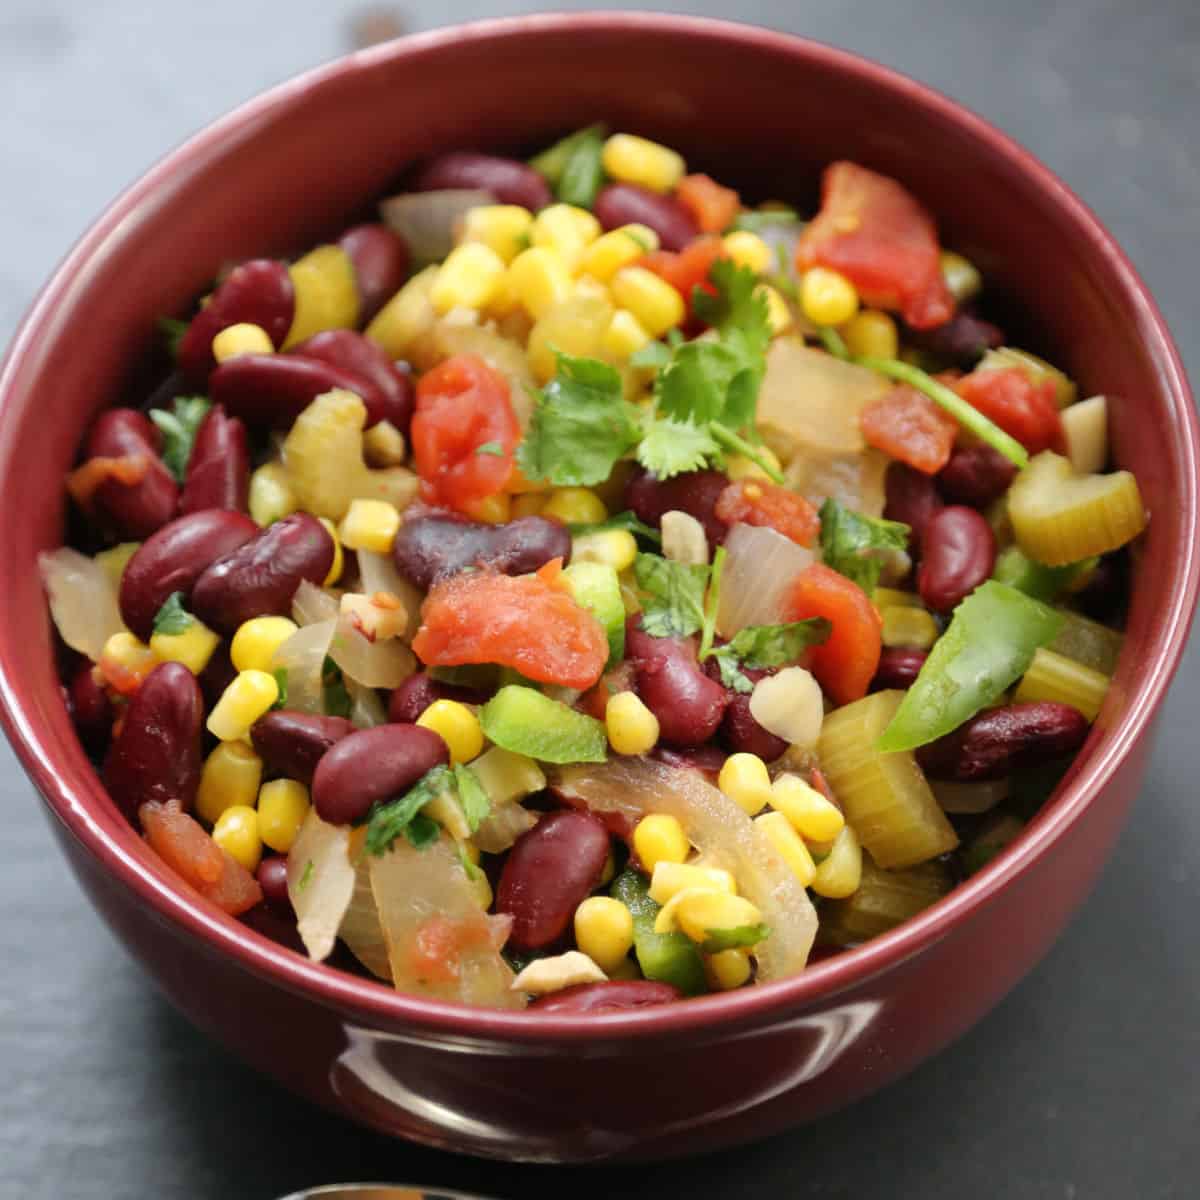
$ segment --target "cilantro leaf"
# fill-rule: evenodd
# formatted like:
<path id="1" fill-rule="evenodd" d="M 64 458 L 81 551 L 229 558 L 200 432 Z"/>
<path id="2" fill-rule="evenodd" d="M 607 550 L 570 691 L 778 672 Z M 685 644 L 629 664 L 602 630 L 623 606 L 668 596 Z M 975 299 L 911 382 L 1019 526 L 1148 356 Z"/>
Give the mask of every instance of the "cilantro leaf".
<path id="1" fill-rule="evenodd" d="M 181 482 L 185 479 L 187 467 L 197 430 L 211 407 L 211 402 L 204 396 L 180 397 L 173 399 L 171 411 L 160 409 L 150 409 L 149 418 L 163 433 L 162 459 L 177 481 Z"/>
<path id="2" fill-rule="evenodd" d="M 679 347 L 674 353 L 669 364 L 659 372 L 656 390 L 658 409 L 666 415 L 684 421 L 703 423 L 719 419 L 724 415 L 727 394 L 735 377 L 744 369 L 744 365 L 735 352 L 718 341 L 690 341 Z"/>
<path id="3" fill-rule="evenodd" d="M 570 524 L 568 528 L 573 537 L 611 530 L 623 530 L 661 545 L 661 535 L 659 531 L 641 521 L 630 511 L 624 511 L 613 515 L 601 522 L 581 524 Z"/>
<path id="4" fill-rule="evenodd" d="M 352 709 L 352 701 L 345 684 L 342 672 L 332 658 L 327 656 L 324 660 L 322 668 L 322 705 L 325 715 L 349 718 Z"/>
<path id="5" fill-rule="evenodd" d="M 630 366 L 641 368 L 649 368 L 660 369 L 668 365 L 672 356 L 672 349 L 663 341 L 651 341 L 633 353 L 629 359 Z"/>
<path id="6" fill-rule="evenodd" d="M 742 926 L 727 929 L 707 930 L 708 936 L 701 946 L 702 953 L 713 954 L 725 950 L 742 947 L 751 947 L 766 939 L 771 931 L 764 922 L 756 925 Z"/>
<path id="7" fill-rule="evenodd" d="M 906 551 L 910 527 L 900 522 L 869 517 L 847 508 L 831 497 L 825 500 L 819 512 L 822 558 L 827 565 L 855 582 L 869 595 L 878 583 L 884 560 L 889 553 Z"/>
<path id="8" fill-rule="evenodd" d="M 278 695 L 276 701 L 271 705 L 272 710 L 285 709 L 288 701 L 288 668 L 278 668 L 272 672 L 278 686 Z"/>
<path id="9" fill-rule="evenodd" d="M 183 606 L 183 593 L 178 591 L 170 594 L 160 608 L 153 621 L 153 633 L 171 636 L 185 633 L 196 620 Z"/>
<path id="10" fill-rule="evenodd" d="M 397 837 L 403 834 L 416 846 L 426 845 L 438 836 L 438 827 L 428 816 L 410 834 L 409 829 L 424 806 L 452 786 L 453 776 L 449 767 L 439 765 L 423 775 L 410 790 L 394 800 L 376 803 L 367 817 L 367 831 L 364 849 L 367 854 L 381 855 L 387 852 Z M 432 838 L 424 824 L 433 826 Z"/>
<path id="11" fill-rule="evenodd" d="M 409 822 L 404 829 L 404 835 L 411 845 L 418 850 L 424 849 L 437 840 L 440 834 L 440 826 L 431 818 L 424 813 L 418 812 Z"/>
<path id="12" fill-rule="evenodd" d="M 517 465 L 529 480 L 546 479 L 558 486 L 590 486 L 606 481 L 617 461 L 638 442 L 640 435 L 637 409 L 624 399 L 620 374 L 609 365 L 590 359 L 559 354 L 557 376 L 538 394 L 528 430 L 516 453 Z"/>
<path id="13" fill-rule="evenodd" d="M 505 457 L 505 451 L 503 445 L 497 440 L 488 441 L 476 446 L 474 453 L 477 455 L 487 455 L 501 457 Z"/>
<path id="14" fill-rule="evenodd" d="M 661 481 L 679 474 L 701 469 L 706 466 L 710 459 L 720 454 L 720 447 L 707 428 L 694 425 L 687 421 L 656 417 L 647 424 L 647 431 L 637 450 L 637 461 Z"/>
<path id="15" fill-rule="evenodd" d="M 743 673 L 743 669 L 758 670 L 784 666 L 794 663 L 808 646 L 825 642 L 831 631 L 830 623 L 825 618 L 812 618 L 787 624 L 746 627 L 724 645 L 713 649 L 707 656 L 717 660 L 724 685 L 742 693 L 753 691 L 753 682 Z"/>
<path id="16" fill-rule="evenodd" d="M 687 636 L 702 628 L 704 620 L 704 594 L 710 571 L 709 566 L 678 563 L 653 554 L 640 553 L 635 563 L 635 577 L 643 597 L 642 629 L 652 636 Z"/>
<path id="17" fill-rule="evenodd" d="M 191 322 L 167 317 L 159 317 L 156 323 L 158 329 L 164 338 L 169 355 L 173 361 L 178 359 L 179 348 Z"/>
<path id="18" fill-rule="evenodd" d="M 454 783 L 456 787 L 458 799 L 470 831 L 474 833 L 489 814 L 491 809 L 491 800 L 475 772 L 465 765 L 455 764 L 452 769 Z"/>

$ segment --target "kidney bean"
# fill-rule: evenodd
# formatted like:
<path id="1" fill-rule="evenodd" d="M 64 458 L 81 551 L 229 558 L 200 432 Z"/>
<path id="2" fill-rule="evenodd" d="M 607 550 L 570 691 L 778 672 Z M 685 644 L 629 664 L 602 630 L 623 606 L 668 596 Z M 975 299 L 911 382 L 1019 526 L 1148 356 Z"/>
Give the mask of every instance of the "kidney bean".
<path id="1" fill-rule="evenodd" d="M 510 575 L 530 573 L 555 558 L 569 559 L 571 548 L 570 532 L 561 523 L 535 515 L 499 525 L 475 523 L 447 515 L 431 514 L 416 517 L 402 524 L 394 543 L 393 556 L 398 570 L 422 590 L 427 590 L 436 580 L 456 573 L 468 567 L 485 567 Z"/>
<path id="2" fill-rule="evenodd" d="M 230 658 L 228 641 L 222 641 L 216 648 L 198 678 L 206 703 L 210 708 L 215 705 L 238 673 Z"/>
<path id="3" fill-rule="evenodd" d="M 1004 345 L 1005 333 L 995 325 L 981 319 L 968 311 L 959 311 L 948 321 L 942 325 L 930 330 L 913 333 L 914 339 L 919 346 L 961 367 L 972 367 L 986 350 Z"/>
<path id="4" fill-rule="evenodd" d="M 1075 752 L 1087 737 L 1089 726 L 1085 717 L 1071 706 L 1051 701 L 1011 705 L 982 712 L 951 733 L 916 750 L 919 765 L 933 778 L 968 782 L 1002 778 L 1019 768 L 1038 766 Z"/>
<path id="5" fill-rule="evenodd" d="M 263 892 L 264 899 L 271 908 L 281 915 L 294 917 L 294 910 L 289 896 L 287 884 L 287 856 L 282 854 L 265 856 L 259 863 L 255 876 Z"/>
<path id="6" fill-rule="evenodd" d="M 716 515 L 717 501 L 730 480 L 722 473 L 714 470 L 703 470 L 680 474 L 664 481 L 639 468 L 630 479 L 624 492 L 624 504 L 643 522 L 657 528 L 664 513 L 675 510 L 688 513 L 703 525 L 711 549 L 724 541 L 729 526 Z"/>
<path id="7" fill-rule="evenodd" d="M 84 662 L 75 671 L 66 690 L 69 710 L 74 726 L 82 744 L 89 752 L 94 753 L 106 746 L 110 738 L 115 714 L 107 693 L 96 681 L 91 663 Z"/>
<path id="8" fill-rule="evenodd" d="M 226 360 L 213 371 L 209 379 L 209 391 L 213 401 L 254 428 L 288 429 L 299 415 L 316 397 L 336 388 L 353 392 L 361 398 L 367 410 L 366 426 L 371 426 L 383 418 L 387 405 L 386 397 L 367 377 L 325 361 L 288 354 L 242 354 Z"/>
<path id="9" fill-rule="evenodd" d="M 192 611 L 214 630 L 231 636 L 243 622 L 255 616 L 288 613 L 295 591 L 303 579 L 320 586 L 329 573 L 335 550 L 329 533 L 316 518 L 306 513 L 294 513 L 262 530 L 255 529 L 257 535 L 210 564 L 196 580 L 191 593 Z"/>
<path id="10" fill-rule="evenodd" d="M 447 684 L 435 679 L 426 672 L 420 672 L 411 676 L 391 692 L 388 708 L 388 720 L 395 723 L 414 723 L 430 704 L 439 699 L 454 700 L 469 704 L 483 704 L 489 698 L 486 693 L 475 689 Z"/>
<path id="11" fill-rule="evenodd" d="M 373 804 L 400 797 L 434 766 L 447 764 L 449 760 L 446 744 L 438 734 L 421 726 L 404 724 L 385 724 L 368 729 L 358 730 L 337 741 L 319 760 L 312 780 L 312 800 L 318 814 L 323 820 L 336 824 L 351 824 L 365 819 Z"/>
<path id="12" fill-rule="evenodd" d="M 339 741 L 355 732 L 356 727 L 349 719 L 289 710 L 274 710 L 263 715 L 251 726 L 250 735 L 256 751 L 270 771 L 310 786 L 317 765 L 328 750 Z"/>
<path id="13" fill-rule="evenodd" d="M 207 303 L 193 318 L 180 343 L 177 358 L 180 367 L 193 383 L 203 384 L 216 364 L 212 352 L 212 340 L 223 328 L 240 323 L 251 323 L 263 328 L 277 348 L 285 341 L 293 320 L 295 304 L 294 289 L 286 263 L 268 259 L 255 259 L 241 264 L 218 286 Z"/>
<path id="14" fill-rule="evenodd" d="M 378 223 L 356 225 L 343 233 L 337 242 L 352 261 L 359 298 L 359 322 L 365 325 L 404 283 L 410 260 L 409 249 L 403 238 L 385 225 Z"/>
<path id="15" fill-rule="evenodd" d="M 451 190 L 487 190 L 501 203 L 522 206 L 534 212 L 552 203 L 553 197 L 543 177 L 531 167 L 517 160 L 473 152 L 462 151 L 443 155 L 425 164 L 416 175 L 411 190 L 418 191 Z"/>
<path id="16" fill-rule="evenodd" d="M 185 812 L 191 808 L 199 780 L 202 762 L 201 737 L 205 713 L 200 687 L 191 672 L 180 663 L 166 662 L 154 668 L 131 699 L 126 710 L 121 731 L 110 750 L 103 769 L 103 780 L 116 805 L 132 820 L 142 804 L 176 801 Z"/>
<path id="17" fill-rule="evenodd" d="M 630 980 L 576 985 L 540 997 L 529 1004 L 529 1011 L 554 1015 L 591 1014 L 639 1009 L 664 1004 L 682 998 L 679 990 L 670 984 L 647 980 Z"/>
<path id="18" fill-rule="evenodd" d="M 651 753 L 651 757 L 665 765 L 678 769 L 690 769 L 698 771 L 714 784 L 727 757 L 725 750 L 712 744 L 684 749 L 679 749 L 658 744 Z"/>
<path id="19" fill-rule="evenodd" d="M 979 509 L 984 509 L 1007 490 L 1016 475 L 1016 466 L 990 446 L 981 444 L 954 448 L 949 460 L 935 478 L 938 490 L 948 503 L 966 505 Z"/>
<path id="20" fill-rule="evenodd" d="M 239 915 L 239 920 L 248 928 L 276 943 L 303 956 L 308 954 L 298 932 L 294 911 L 290 907 L 285 911 L 273 905 L 265 899 Z M 333 966 L 342 949 L 339 945 L 326 961 L 327 965 Z M 338 968 L 345 969 L 345 964 L 337 963 Z"/>
<path id="21" fill-rule="evenodd" d="M 597 195 L 593 208 L 594 214 L 604 229 L 609 230 L 628 224 L 641 224 L 653 229 L 660 239 L 662 250 L 680 251 L 700 233 L 691 212 L 677 200 L 633 184 L 614 183 L 606 186 Z"/>
<path id="22" fill-rule="evenodd" d="M 145 470 L 135 482 L 126 483 L 117 478 L 107 478 L 96 487 L 93 500 L 101 514 L 113 525 L 120 536 L 130 540 L 143 540 L 166 524 L 175 514 L 179 494 L 176 482 L 158 456 L 162 436 L 145 414 L 126 408 L 115 408 L 102 413 L 92 427 L 85 449 L 86 458 L 136 458 L 145 462 Z"/>
<path id="23" fill-rule="evenodd" d="M 883 516 L 888 519 L 902 522 L 910 526 L 909 552 L 914 558 L 919 554 L 925 529 L 930 519 L 944 506 L 931 477 L 901 462 L 893 461 L 888 466 L 885 477 L 885 506 Z"/>
<path id="24" fill-rule="evenodd" d="M 927 651 L 913 648 L 893 647 L 884 647 L 881 652 L 878 668 L 870 686 L 871 691 L 895 689 L 906 690 L 915 680 L 928 655 Z"/>
<path id="25" fill-rule="evenodd" d="M 638 694 L 659 721 L 661 739 L 668 744 L 684 747 L 700 746 L 711 738 L 722 720 L 730 697 L 725 688 L 708 677 L 698 663 L 694 643 L 687 638 L 655 638 L 642 631 L 636 617 L 627 623 L 626 654 L 636 667 Z"/>
<path id="26" fill-rule="evenodd" d="M 147 641 L 152 632 L 154 619 L 162 605 L 173 592 L 181 592 L 188 598 L 196 581 L 210 565 L 257 536 L 260 528 L 247 516 L 228 510 L 208 509 L 177 518 L 147 539 L 127 563 L 121 579 L 119 601 L 122 616 L 127 626 L 140 638 Z"/>
<path id="27" fill-rule="evenodd" d="M 224 509 L 245 512 L 247 508 L 250 470 L 250 455 L 246 426 L 237 418 L 227 416 L 220 405 L 214 405 L 199 426 L 188 462 L 186 478 L 180 501 L 180 510 L 184 514 L 210 509 Z"/>
<path id="28" fill-rule="evenodd" d="M 995 536 L 986 519 L 974 509 L 963 506 L 951 506 L 941 510 L 926 524 L 922 544 L 922 559 L 917 572 L 918 591 L 927 606 L 937 612 L 948 612 L 976 587 L 990 577 L 995 564 L 996 552 Z"/>
<path id="29" fill-rule="evenodd" d="M 787 751 L 789 745 L 787 741 L 769 732 L 750 713 L 750 694 L 730 691 L 728 703 L 720 725 L 719 736 L 723 744 L 732 752 L 752 753 L 767 762 L 775 760 Z M 775 672 L 768 670 L 744 669 L 743 672 L 753 683 Z"/>
<path id="30" fill-rule="evenodd" d="M 588 813 L 563 809 L 543 817 L 536 826 L 516 840 L 504 864 L 496 894 L 496 912 L 512 915 L 513 923 L 508 944 L 519 950 L 537 950 L 553 944 L 566 932 L 576 908 L 599 883 L 609 852 L 609 836 L 603 825 Z"/>

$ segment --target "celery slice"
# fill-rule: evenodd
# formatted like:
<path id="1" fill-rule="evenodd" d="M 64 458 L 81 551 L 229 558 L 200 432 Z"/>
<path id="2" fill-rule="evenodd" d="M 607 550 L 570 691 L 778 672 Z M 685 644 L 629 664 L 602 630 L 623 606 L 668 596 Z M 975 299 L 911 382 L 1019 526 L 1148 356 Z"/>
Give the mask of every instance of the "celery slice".
<path id="1" fill-rule="evenodd" d="M 1053 702 L 1066 704 L 1077 709 L 1091 722 L 1096 719 L 1110 684 L 1108 676 L 1081 663 L 1051 650 L 1040 648 L 1017 688 L 1013 698 L 1018 703 Z"/>
<path id="2" fill-rule="evenodd" d="M 1111 675 L 1115 670 L 1124 640 L 1122 633 L 1094 620 L 1070 611 L 1060 610 L 1063 617 L 1063 625 L 1058 635 L 1048 644 L 1049 649 L 1106 675 Z"/>
<path id="3" fill-rule="evenodd" d="M 866 941 L 888 931 L 927 908 L 950 891 L 953 882 L 946 866 L 939 862 L 931 862 L 901 870 L 885 870 L 864 856 L 860 886 L 849 898 L 825 903 L 820 910 L 820 940 L 826 943 L 850 945 Z"/>

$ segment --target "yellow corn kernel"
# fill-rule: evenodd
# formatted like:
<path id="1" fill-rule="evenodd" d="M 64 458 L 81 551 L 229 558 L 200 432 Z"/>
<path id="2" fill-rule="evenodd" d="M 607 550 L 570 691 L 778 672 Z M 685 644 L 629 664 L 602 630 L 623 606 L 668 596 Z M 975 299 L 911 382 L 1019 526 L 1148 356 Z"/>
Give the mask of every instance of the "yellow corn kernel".
<path id="1" fill-rule="evenodd" d="M 658 741 L 660 729 L 657 717 L 634 692 L 624 691 L 611 696 L 607 702 L 605 712 L 606 731 L 610 745 L 617 754 L 638 755 L 648 753 Z"/>
<path id="2" fill-rule="evenodd" d="M 236 806 L 253 807 L 259 792 L 263 770 L 262 760 L 250 745 L 242 741 L 220 743 L 207 757 L 203 766 L 195 800 L 196 811 L 200 818 L 214 825 L 227 808 Z"/>
<path id="3" fill-rule="evenodd" d="M 174 634 L 156 632 L 152 634 L 149 645 L 158 660 L 179 662 L 197 676 L 204 670 L 220 642 L 220 637 L 194 616 L 182 632 Z"/>
<path id="4" fill-rule="evenodd" d="M 613 277 L 611 284 L 612 295 L 617 306 L 629 310 L 651 337 L 657 338 L 681 323 L 685 315 L 684 301 L 676 289 L 657 275 L 643 267 L 629 266 L 618 271 Z"/>
<path id="5" fill-rule="evenodd" d="M 957 302 L 962 303 L 972 298 L 982 290 L 982 276 L 977 267 L 962 255 L 952 251 L 942 251 L 939 257 L 941 274 L 945 283 Z"/>
<path id="6" fill-rule="evenodd" d="M 610 566 L 619 573 L 634 565 L 637 553 L 637 544 L 633 534 L 626 530 L 609 529 L 580 535 L 573 539 L 571 559 L 572 563 L 589 562 Z"/>
<path id="7" fill-rule="evenodd" d="M 518 254 L 508 268 L 507 285 L 512 295 L 529 314 L 536 319 L 552 308 L 566 301 L 573 291 L 570 272 L 562 257 L 544 246 L 535 246 Z"/>
<path id="8" fill-rule="evenodd" d="M 375 424 L 363 433 L 363 453 L 368 465 L 375 468 L 398 466 L 403 464 L 407 455 L 407 448 L 404 434 L 389 421 L 385 420 Z"/>
<path id="9" fill-rule="evenodd" d="M 771 476 L 757 463 L 741 455 L 733 455 L 726 460 L 726 473 L 730 479 L 736 481 L 746 479 L 770 480 Z M 778 457 L 764 444 L 755 448 L 759 457 L 778 471 L 782 471 L 782 466 Z"/>
<path id="10" fill-rule="evenodd" d="M 627 359 L 650 342 L 650 336 L 632 313 L 625 309 L 617 309 L 601 339 L 601 349 L 613 358 L 619 360 Z"/>
<path id="11" fill-rule="evenodd" d="M 667 814 L 650 814 L 643 818 L 635 828 L 633 838 L 634 848 L 645 870 L 652 874 L 656 865 L 661 862 L 683 863 L 687 858 L 690 848 L 687 836 L 677 818 Z"/>
<path id="12" fill-rule="evenodd" d="M 531 242 L 534 247 L 544 247 L 558 254 L 569 270 L 573 272 L 579 268 L 586 247 L 600 236 L 601 230 L 598 220 L 587 210 L 562 203 L 551 205 L 541 210 L 535 218 L 531 230 Z"/>
<path id="13" fill-rule="evenodd" d="M 527 492 L 512 497 L 510 504 L 511 519 L 516 519 L 528 516 L 540 515 L 549 493 Z"/>
<path id="14" fill-rule="evenodd" d="M 144 677 L 159 662 L 156 655 L 149 645 L 142 642 L 133 634 L 125 630 L 109 636 L 103 647 L 99 664 L 102 674 L 112 671 L 129 676 Z"/>
<path id="15" fill-rule="evenodd" d="M 309 793 L 305 785 L 292 779 L 281 778 L 262 785 L 258 797 L 258 829 L 262 842 L 273 850 L 285 855 L 289 851 L 310 809 Z"/>
<path id="16" fill-rule="evenodd" d="M 694 864 L 660 861 L 654 868 L 648 894 L 657 904 L 664 905 L 685 889 L 711 890 L 736 895 L 738 890 L 732 875 L 724 869 Z"/>
<path id="17" fill-rule="evenodd" d="M 258 826 L 258 814 L 254 808 L 243 805 L 235 805 L 225 809 L 216 822 L 212 831 L 213 841 L 232 856 L 236 861 L 248 871 L 253 872 L 260 862 L 263 845 Z"/>
<path id="18" fill-rule="evenodd" d="M 605 520 L 608 515 L 606 507 L 594 491 L 580 487 L 565 487 L 553 490 L 542 509 L 542 515 L 555 518 L 566 524 L 594 524 Z"/>
<path id="19" fill-rule="evenodd" d="M 477 757 L 483 751 L 484 737 L 480 723 L 474 711 L 465 704 L 454 700 L 438 699 L 428 706 L 418 719 L 417 724 L 438 734 L 446 744 L 453 764 L 466 763 Z"/>
<path id="20" fill-rule="evenodd" d="M 677 932 L 679 928 L 676 915 L 680 905 L 695 895 L 712 893 L 713 889 L 702 887 L 700 888 L 686 888 L 678 892 L 662 906 L 656 915 L 653 929 L 655 933 L 668 933 Z"/>
<path id="21" fill-rule="evenodd" d="M 213 356 L 217 363 L 222 363 L 238 355 L 251 354 L 272 354 L 275 348 L 270 336 L 258 325 L 251 323 L 238 323 L 224 328 L 214 336 L 211 347 Z"/>
<path id="22" fill-rule="evenodd" d="M 899 350 L 899 337 L 896 323 L 889 314 L 876 310 L 863 310 L 851 318 L 840 331 L 849 353 L 853 356 L 863 356 L 879 358 L 895 358 Z"/>
<path id="23" fill-rule="evenodd" d="M 754 824 L 767 838 L 803 887 L 811 886 L 817 868 L 808 847 L 784 814 L 777 811 L 771 811 L 754 818 Z"/>
<path id="24" fill-rule="evenodd" d="M 233 636 L 230 647 L 230 655 L 233 665 L 239 672 L 247 670 L 270 671 L 272 658 L 279 646 L 299 629 L 292 620 L 282 616 L 264 616 L 251 619 L 242 623 Z"/>
<path id="25" fill-rule="evenodd" d="M 751 974 L 751 965 L 749 953 L 745 949 L 731 948 L 709 956 L 705 962 L 706 975 L 711 986 L 717 990 L 735 990 L 748 982 Z"/>
<path id="26" fill-rule="evenodd" d="M 431 288 L 429 297 L 435 312 L 443 315 L 456 308 L 465 308 L 477 311 L 486 307 L 497 294 L 505 274 L 506 262 L 491 248 L 479 242 L 469 242 L 458 246 L 446 257 Z"/>
<path id="27" fill-rule="evenodd" d="M 896 606 L 915 608 L 924 608 L 919 594 L 880 586 L 875 588 L 872 594 L 872 602 L 881 615 L 887 607 Z"/>
<path id="28" fill-rule="evenodd" d="M 658 193 L 670 193 L 678 185 L 686 170 L 685 160 L 678 153 L 660 144 L 635 135 L 619 133 L 610 136 L 605 142 L 602 152 L 602 165 L 607 175 L 621 182 L 636 184 Z"/>
<path id="29" fill-rule="evenodd" d="M 101 567 L 115 586 L 119 587 L 125 567 L 129 561 L 141 546 L 142 542 L 123 542 L 94 555 L 94 562 Z"/>
<path id="30" fill-rule="evenodd" d="M 259 525 L 265 527 L 298 510 L 299 503 L 290 486 L 286 470 L 281 462 L 268 462 L 255 470 L 250 477 L 248 504 L 250 516 Z"/>
<path id="31" fill-rule="evenodd" d="M 506 493 L 495 493 L 474 501 L 466 506 L 467 515 L 473 520 L 487 524 L 506 524 L 511 518 L 512 498 Z"/>
<path id="32" fill-rule="evenodd" d="M 773 266 L 774 256 L 770 248 L 762 238 L 752 232 L 744 230 L 738 230 L 724 235 L 722 242 L 725 253 L 739 266 L 744 267 L 759 275 L 763 274 Z"/>
<path id="33" fill-rule="evenodd" d="M 342 542 L 336 525 L 326 516 L 317 518 L 329 534 L 333 545 L 333 557 L 330 568 L 323 582 L 322 587 L 330 587 L 339 580 L 344 570 L 345 560 Z"/>
<path id="34" fill-rule="evenodd" d="M 783 814 L 802 837 L 812 842 L 829 842 L 834 840 L 845 825 L 845 819 L 840 809 L 814 788 L 797 776 L 786 773 L 779 776 L 772 785 L 770 801 L 772 809 Z"/>
<path id="35" fill-rule="evenodd" d="M 390 554 L 401 520 L 400 514 L 394 505 L 382 500 L 356 499 L 351 501 L 349 508 L 337 531 L 343 546 L 355 550 L 366 550 L 381 554 Z"/>
<path id="36" fill-rule="evenodd" d="M 572 296 L 578 298 L 597 299 L 608 302 L 609 298 L 608 287 L 591 275 L 582 274 L 574 282 Z"/>
<path id="37" fill-rule="evenodd" d="M 618 270 L 636 262 L 644 255 L 657 250 L 660 245 L 658 235 L 649 227 L 638 224 L 629 224 L 607 232 L 588 245 L 584 251 L 579 264 L 580 271 L 607 283 Z"/>
<path id="38" fill-rule="evenodd" d="M 482 243 L 493 251 L 505 264 L 509 263 L 527 246 L 534 217 L 529 210 L 517 205 L 486 205 L 470 209 L 464 216 L 459 241 L 463 243 Z"/>
<path id="39" fill-rule="evenodd" d="M 771 799 L 772 793 L 771 782 L 765 763 L 756 755 L 742 752 L 730 755 L 722 766 L 718 779 L 718 788 L 750 816 L 758 813 Z"/>
<path id="40" fill-rule="evenodd" d="M 409 279 L 373 318 L 365 331 L 366 337 L 379 344 L 392 359 L 404 359 L 415 343 L 432 328 L 436 318 L 430 299 L 430 293 L 439 273 L 439 267 L 435 264 L 426 268 Z"/>
<path id="41" fill-rule="evenodd" d="M 294 318 L 282 348 L 286 349 L 323 330 L 357 327 L 359 312 L 359 300 L 357 282 L 353 266 L 347 254 L 339 245 L 322 245 L 309 252 L 289 268 L 294 294 Z"/>
<path id="42" fill-rule="evenodd" d="M 906 647 L 918 649 L 929 649 L 938 638 L 938 628 L 934 619 L 924 608 L 890 605 L 882 609 L 882 641 L 886 647 Z"/>
<path id="43" fill-rule="evenodd" d="M 801 279 L 800 296 L 801 308 L 805 316 L 817 326 L 839 326 L 849 321 L 856 314 L 859 304 L 859 298 L 855 287 L 844 275 L 828 268 L 817 266 L 806 271 Z"/>
<path id="44" fill-rule="evenodd" d="M 863 867 L 861 846 L 858 838 L 851 826 L 846 825 L 835 839 L 827 856 L 819 863 L 811 887 L 817 894 L 832 899 L 840 899 L 852 895 L 857 889 L 861 880 Z"/>
<path id="45" fill-rule="evenodd" d="M 763 924 L 760 909 L 745 898 L 720 892 L 691 890 L 683 893 L 675 911 L 675 919 L 679 927 L 691 939 L 702 944 L 722 931 L 751 927 Z"/>
<path id="46" fill-rule="evenodd" d="M 777 289 L 767 284 L 759 284 L 755 289 L 755 293 L 766 299 L 768 324 L 772 336 L 777 336 L 789 329 L 793 322 L 792 312 L 787 303 Z"/>
<path id="47" fill-rule="evenodd" d="M 577 948 L 589 957 L 605 972 L 612 970 L 627 956 L 633 944 L 633 925 L 632 914 L 627 906 L 614 898 L 602 896 L 590 896 L 578 905 L 574 915 L 574 931 Z"/>
<path id="48" fill-rule="evenodd" d="M 278 683 L 273 675 L 259 670 L 240 671 L 227 687 L 208 716 L 207 729 L 222 742 L 234 741 L 245 737 L 256 720 L 267 712 L 279 697 Z"/>

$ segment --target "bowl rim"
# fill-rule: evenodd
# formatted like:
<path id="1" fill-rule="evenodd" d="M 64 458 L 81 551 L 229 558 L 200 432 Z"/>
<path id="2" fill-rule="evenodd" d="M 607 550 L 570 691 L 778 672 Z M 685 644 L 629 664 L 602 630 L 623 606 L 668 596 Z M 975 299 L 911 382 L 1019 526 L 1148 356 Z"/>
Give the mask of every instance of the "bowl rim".
<path id="1" fill-rule="evenodd" d="M 1150 727 L 1182 655 L 1200 587 L 1200 429 L 1178 351 L 1149 291 L 1114 239 L 1081 200 L 1030 152 L 974 112 L 930 87 L 863 56 L 789 33 L 719 19 L 639 11 L 585 11 L 496 18 L 433 29 L 342 56 L 268 89 L 213 122 L 169 152 L 115 199 L 62 260 L 18 327 L 0 369 L 0 399 L 29 374 L 40 329 L 82 265 L 104 249 L 107 239 L 188 161 L 259 122 L 277 119 L 315 90 L 386 61 L 477 43 L 547 34 L 590 34 L 633 31 L 725 43 L 836 69 L 964 130 L 1034 183 L 1079 230 L 1140 310 L 1143 338 L 1149 343 L 1177 425 L 1185 470 L 1184 519 L 1188 537 L 1176 587 L 1164 601 L 1160 624 L 1167 636 L 1159 670 L 1147 674 L 1099 750 L 1065 782 L 1053 805 L 987 866 L 925 912 L 871 942 L 813 965 L 797 976 L 761 986 L 633 1012 L 586 1016 L 539 1016 L 422 999 L 302 958 L 215 909 L 197 903 L 154 871 L 146 859 L 116 842 L 88 810 L 104 793 L 99 781 L 81 797 L 54 763 L 8 669 L 4 649 L 8 630 L 0 630 L 0 720 L 18 757 L 52 813 L 100 864 L 164 919 L 254 974 L 352 1017 L 398 1031 L 410 1029 L 452 1037 L 524 1043 L 572 1043 L 654 1037 L 759 1024 L 770 1017 L 827 1003 L 840 993 L 924 951 L 1028 871 L 1072 828 Z M 0 434 L 11 421 L 7 405 L 0 403 Z"/>

